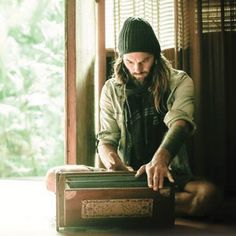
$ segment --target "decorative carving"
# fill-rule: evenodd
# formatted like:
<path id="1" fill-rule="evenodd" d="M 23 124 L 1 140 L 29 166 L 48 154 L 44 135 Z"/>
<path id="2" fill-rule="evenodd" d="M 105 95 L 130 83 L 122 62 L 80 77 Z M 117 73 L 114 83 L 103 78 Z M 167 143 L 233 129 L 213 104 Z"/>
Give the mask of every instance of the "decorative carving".
<path id="1" fill-rule="evenodd" d="M 106 218 L 111 217 L 109 218 L 130 217 L 147 217 L 152 216 L 153 208 L 153 199 L 105 199 L 101 200 L 83 200 L 82 203 L 82 218 Z"/>

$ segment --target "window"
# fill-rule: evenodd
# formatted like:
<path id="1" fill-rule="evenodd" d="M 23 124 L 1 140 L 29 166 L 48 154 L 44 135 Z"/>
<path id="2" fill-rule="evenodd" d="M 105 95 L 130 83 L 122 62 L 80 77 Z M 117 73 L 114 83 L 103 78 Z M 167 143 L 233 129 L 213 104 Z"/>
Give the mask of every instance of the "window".
<path id="1" fill-rule="evenodd" d="M 223 3 L 219 1 L 213 0 L 214 1 L 209 1 L 203 0 L 202 5 L 202 31 L 203 33 L 216 32 L 221 32 L 222 30 L 227 31 L 236 31 L 236 17 L 235 19 L 236 13 L 236 6 L 231 3 L 231 1 L 223 1 Z"/>
<path id="2" fill-rule="evenodd" d="M 37 176 L 44 175 L 47 169 L 52 166 L 60 164 L 64 162 L 64 52 L 64 0 L 39 1 L 35 0 L 12 0 L 10 1 L 0 1 L 0 20 L 1 24 L 0 31 L 0 110 L 0 135 L 1 139 L 0 146 L 0 177 L 19 176 Z"/>
<path id="3" fill-rule="evenodd" d="M 149 22 L 153 27 L 156 34 L 159 40 L 162 49 L 174 48 L 175 44 L 174 11 L 174 0 L 106 0 L 105 10 L 106 32 L 106 48 L 117 48 L 117 40 L 120 29 L 125 19 L 130 16 L 142 17 L 149 21 Z"/>

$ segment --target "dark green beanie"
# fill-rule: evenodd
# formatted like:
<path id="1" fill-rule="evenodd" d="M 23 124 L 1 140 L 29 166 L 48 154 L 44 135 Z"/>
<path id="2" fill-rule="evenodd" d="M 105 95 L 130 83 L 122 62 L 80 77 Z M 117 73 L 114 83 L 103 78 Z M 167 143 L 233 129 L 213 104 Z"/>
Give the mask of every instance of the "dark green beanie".
<path id="1" fill-rule="evenodd" d="M 132 17 L 128 17 L 125 21 L 119 35 L 118 44 L 118 48 L 120 55 L 121 55 L 133 52 L 147 52 L 153 54 L 157 60 L 160 56 L 161 51 L 159 42 L 150 24 L 145 20 L 141 18 Z"/>

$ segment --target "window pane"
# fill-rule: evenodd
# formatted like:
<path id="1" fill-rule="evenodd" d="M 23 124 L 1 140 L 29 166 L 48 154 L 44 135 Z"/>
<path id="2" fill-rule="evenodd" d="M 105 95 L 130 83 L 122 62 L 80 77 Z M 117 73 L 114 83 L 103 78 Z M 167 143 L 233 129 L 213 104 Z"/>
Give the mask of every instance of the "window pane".
<path id="1" fill-rule="evenodd" d="M 1 24 L 0 31 L 0 110 L 0 134 L 1 138 L 0 147 L 0 177 L 17 176 L 31 176 L 44 175 L 46 170 L 51 166 L 64 163 L 64 0 L 10 0 L 8 1 L 0 1 L 0 20 Z"/>
<path id="2" fill-rule="evenodd" d="M 117 40 L 120 29 L 125 19 L 130 16 L 142 17 L 149 21 L 149 22 L 153 27 L 156 34 L 159 40 L 162 49 L 174 48 L 175 44 L 174 23 L 174 0 L 139 0 L 106 0 L 106 17 L 106 48 L 117 48 Z"/>

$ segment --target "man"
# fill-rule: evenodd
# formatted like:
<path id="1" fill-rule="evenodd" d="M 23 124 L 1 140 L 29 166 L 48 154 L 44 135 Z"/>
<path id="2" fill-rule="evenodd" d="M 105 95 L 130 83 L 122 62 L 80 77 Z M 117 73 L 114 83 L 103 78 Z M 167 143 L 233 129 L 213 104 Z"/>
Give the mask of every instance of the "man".
<path id="1" fill-rule="evenodd" d="M 135 170 L 137 177 L 146 173 L 148 186 L 156 191 L 163 187 L 165 178 L 176 185 L 176 215 L 204 216 L 211 213 L 218 204 L 220 197 L 219 193 L 215 185 L 205 180 L 194 178 L 189 166 L 185 144 L 186 140 L 194 133 L 196 127 L 193 119 L 194 97 L 194 87 L 192 79 L 183 71 L 173 69 L 167 59 L 162 55 L 159 43 L 151 26 L 145 19 L 129 17 L 124 23 L 119 35 L 118 46 L 119 56 L 114 65 L 114 74 L 111 79 L 107 80 L 102 90 L 100 104 L 100 119 L 101 129 L 97 136 L 98 144 L 98 153 L 102 163 L 108 170 Z"/>

